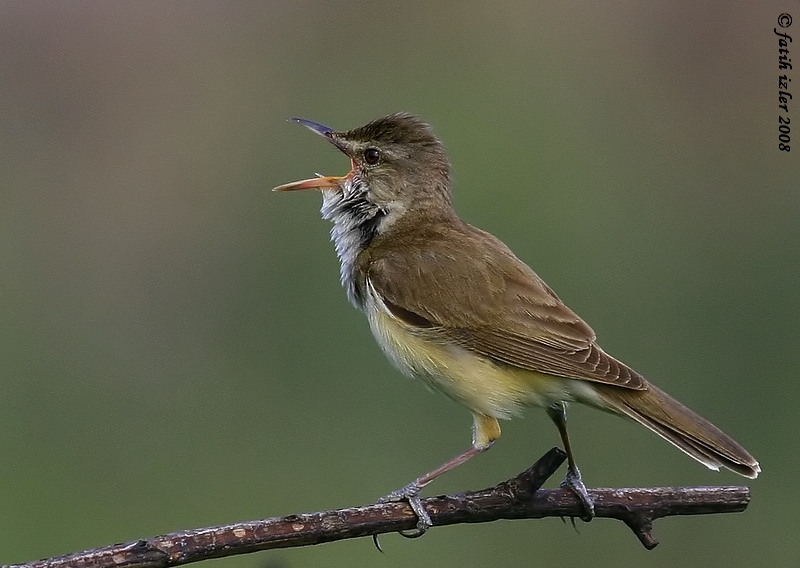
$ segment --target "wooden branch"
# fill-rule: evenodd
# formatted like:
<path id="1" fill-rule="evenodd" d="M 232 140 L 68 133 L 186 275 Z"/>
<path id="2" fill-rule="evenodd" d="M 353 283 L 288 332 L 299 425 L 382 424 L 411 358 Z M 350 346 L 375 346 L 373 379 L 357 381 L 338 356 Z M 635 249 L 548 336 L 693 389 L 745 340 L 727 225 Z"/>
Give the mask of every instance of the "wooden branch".
<path id="1" fill-rule="evenodd" d="M 302 546 L 416 528 L 417 519 L 407 503 L 379 503 L 373 505 L 282 517 L 179 532 L 23 564 L 9 565 L 1 568 L 150 568 L 175 566 L 203 560 L 278 548 Z M 487 522 L 496 520 L 553 517 L 581 517 L 582 505 L 571 491 L 566 489 L 538 490 L 565 460 L 565 453 L 554 447 L 530 468 L 516 477 L 485 490 L 429 498 L 422 501 L 436 527 L 450 524 Z M 744 511 L 750 500 L 749 487 L 675 487 L 671 488 L 617 489 L 594 489 L 589 492 L 595 504 L 595 516 L 620 519 L 630 527 L 645 547 L 652 550 L 658 543 L 653 534 L 653 522 L 659 517 Z"/>

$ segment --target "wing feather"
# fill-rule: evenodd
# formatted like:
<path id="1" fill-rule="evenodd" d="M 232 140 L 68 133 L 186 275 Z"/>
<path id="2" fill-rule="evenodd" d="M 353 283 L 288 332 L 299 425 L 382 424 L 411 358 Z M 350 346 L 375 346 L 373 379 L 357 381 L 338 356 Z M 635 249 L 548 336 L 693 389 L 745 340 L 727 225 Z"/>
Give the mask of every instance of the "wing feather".
<path id="1" fill-rule="evenodd" d="M 379 258 L 366 258 L 364 266 L 369 284 L 393 316 L 430 337 L 434 334 L 499 363 L 533 371 L 575 379 L 599 382 L 640 390 L 648 388 L 643 377 L 624 364 L 604 352 L 595 342 L 596 336 L 592 329 L 563 303 L 549 287 L 499 240 L 487 233 L 464 224 L 449 226 L 432 226 L 424 231 L 417 230 L 406 235 L 396 231 L 394 243 L 384 243 Z M 473 247 L 463 247 L 463 238 L 468 238 Z"/>

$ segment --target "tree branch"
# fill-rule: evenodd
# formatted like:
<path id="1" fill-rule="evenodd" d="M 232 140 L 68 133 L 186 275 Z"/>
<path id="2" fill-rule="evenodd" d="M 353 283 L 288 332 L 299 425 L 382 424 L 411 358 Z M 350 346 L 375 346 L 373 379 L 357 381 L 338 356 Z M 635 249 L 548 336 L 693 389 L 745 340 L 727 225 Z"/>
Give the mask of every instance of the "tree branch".
<path id="1" fill-rule="evenodd" d="M 6 566 L 2 568 L 156 568 L 181 565 L 208 559 L 278 548 L 302 546 L 416 528 L 417 519 L 407 503 L 379 503 L 373 505 L 282 517 L 179 532 L 28 563 Z M 565 453 L 554 447 L 530 468 L 516 477 L 484 490 L 424 499 L 423 503 L 436 526 L 464 523 L 475 523 L 506 519 L 557 517 L 581 517 L 582 505 L 571 491 L 566 489 L 538 490 L 565 460 Z M 604 489 L 588 490 L 595 504 L 595 516 L 619 519 L 628 525 L 646 548 L 653 549 L 658 543 L 653 534 L 653 521 L 664 516 L 740 512 L 748 506 L 750 495 L 748 487 L 672 487 L 674 488 Z"/>

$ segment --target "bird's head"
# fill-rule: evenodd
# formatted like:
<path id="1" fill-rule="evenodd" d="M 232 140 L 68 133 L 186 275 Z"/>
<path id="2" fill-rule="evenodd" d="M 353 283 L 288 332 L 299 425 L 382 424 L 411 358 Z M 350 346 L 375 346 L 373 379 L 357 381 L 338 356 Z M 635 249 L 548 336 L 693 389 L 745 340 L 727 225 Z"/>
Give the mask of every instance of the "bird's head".
<path id="1" fill-rule="evenodd" d="M 326 206 L 349 203 L 356 211 L 365 209 L 377 211 L 384 216 L 393 217 L 411 210 L 427 209 L 450 205 L 450 165 L 441 143 L 433 134 L 430 127 L 415 116 L 405 113 L 396 113 L 373 121 L 359 128 L 340 132 L 318 123 L 300 117 L 291 119 L 327 139 L 351 160 L 351 169 L 345 176 L 322 176 L 277 186 L 276 191 L 315 189 L 322 190 Z"/>

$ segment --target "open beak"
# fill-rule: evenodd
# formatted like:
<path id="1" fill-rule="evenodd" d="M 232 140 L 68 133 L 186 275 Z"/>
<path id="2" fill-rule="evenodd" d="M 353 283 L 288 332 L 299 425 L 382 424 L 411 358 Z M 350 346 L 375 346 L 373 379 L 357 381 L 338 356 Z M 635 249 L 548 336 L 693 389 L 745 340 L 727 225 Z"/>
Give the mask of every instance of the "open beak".
<path id="1" fill-rule="evenodd" d="M 292 191 L 310 189 L 317 189 L 321 190 L 339 188 L 341 183 L 353 174 L 355 166 L 351 159 L 351 170 L 345 176 L 323 176 L 319 174 L 314 178 L 297 181 L 281 185 L 274 188 L 273 191 Z M 319 135 L 326 138 L 340 150 L 346 154 L 346 148 L 331 136 L 335 132 L 330 128 L 319 123 L 310 120 L 294 117 L 289 120 L 300 124 Z"/>

